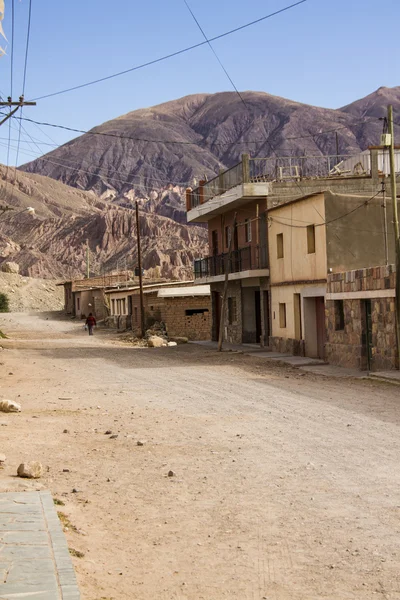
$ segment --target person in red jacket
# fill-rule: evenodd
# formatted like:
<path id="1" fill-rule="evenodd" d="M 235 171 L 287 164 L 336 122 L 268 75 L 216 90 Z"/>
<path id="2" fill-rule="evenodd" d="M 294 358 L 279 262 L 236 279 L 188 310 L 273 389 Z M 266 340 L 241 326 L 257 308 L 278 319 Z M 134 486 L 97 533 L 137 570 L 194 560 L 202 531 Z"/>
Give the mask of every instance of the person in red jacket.
<path id="1" fill-rule="evenodd" d="M 86 320 L 86 326 L 87 326 L 89 331 L 89 335 L 93 335 L 93 329 L 95 325 L 96 327 L 96 320 L 92 313 L 89 313 L 89 315 Z"/>

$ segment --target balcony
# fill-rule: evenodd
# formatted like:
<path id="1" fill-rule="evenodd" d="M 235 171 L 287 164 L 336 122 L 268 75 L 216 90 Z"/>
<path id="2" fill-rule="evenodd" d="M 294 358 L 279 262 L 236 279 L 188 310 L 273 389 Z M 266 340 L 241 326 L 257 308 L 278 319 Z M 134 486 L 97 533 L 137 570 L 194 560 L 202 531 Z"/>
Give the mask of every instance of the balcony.
<path id="1" fill-rule="evenodd" d="M 225 277 L 226 269 L 228 269 L 229 279 L 241 279 L 247 277 L 269 276 L 267 247 L 258 245 L 256 246 L 248 246 L 231 252 L 231 257 L 228 252 L 200 259 L 194 260 L 194 273 L 195 279 L 203 279 L 217 281 L 222 281 Z"/>
<path id="2" fill-rule="evenodd" d="M 189 222 L 203 222 L 224 211 L 225 207 L 233 208 L 245 202 L 250 198 L 264 197 L 272 193 L 272 186 L 277 183 L 294 182 L 317 179 L 341 179 L 351 177 L 363 177 L 371 175 L 371 157 L 369 151 L 353 155 L 252 158 L 244 154 L 241 162 L 208 181 L 201 181 L 199 187 L 193 190 L 187 189 L 186 204 Z"/>

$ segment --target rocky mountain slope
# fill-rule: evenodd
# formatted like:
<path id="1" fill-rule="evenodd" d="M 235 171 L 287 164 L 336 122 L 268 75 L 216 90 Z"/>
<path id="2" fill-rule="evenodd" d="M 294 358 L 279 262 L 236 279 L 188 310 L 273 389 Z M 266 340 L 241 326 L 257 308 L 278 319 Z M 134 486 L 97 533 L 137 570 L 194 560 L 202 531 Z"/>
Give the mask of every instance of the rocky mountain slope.
<path id="1" fill-rule="evenodd" d="M 0 263 L 11 260 L 19 265 L 21 274 L 36 277 L 55 278 L 81 276 L 86 272 L 86 244 L 89 239 L 91 273 L 96 274 L 126 268 L 131 270 L 137 265 L 135 215 L 133 210 L 110 204 L 96 197 L 93 192 L 80 191 L 46 177 L 24 173 L 0 166 L 0 202 L 2 206 L 7 205 L 14 209 L 0 215 Z M 191 278 L 193 258 L 204 254 L 206 246 L 206 230 L 201 227 L 187 226 L 160 215 L 140 209 L 140 225 L 142 240 L 143 264 L 145 270 L 157 269 L 162 277 Z M 34 216 L 25 210 L 29 206 L 35 208 Z"/>
<path id="2" fill-rule="evenodd" d="M 362 99 L 336 110 L 315 107 L 260 92 L 243 92 L 244 104 L 236 93 L 197 94 L 149 108 L 134 111 L 105 123 L 36 160 L 25 165 L 14 175 L 14 169 L 0 168 L 0 200 L 22 210 L 28 206 L 36 208 L 36 214 L 10 212 L 0 216 L 0 261 L 12 260 L 18 263 L 23 274 L 46 277 L 81 276 L 85 271 L 86 238 L 89 240 L 92 271 L 97 273 L 127 266 L 131 269 L 136 265 L 136 234 L 133 207 L 134 200 L 140 198 L 144 264 L 146 269 L 160 267 L 162 277 L 191 277 L 192 258 L 205 254 L 207 244 L 205 229 L 185 225 L 184 189 L 205 176 L 211 178 L 221 169 L 237 163 L 244 151 L 256 157 L 336 154 L 336 130 L 341 154 L 356 153 L 379 141 L 387 103 L 393 103 L 396 115 L 400 112 L 400 87 L 382 88 Z M 400 138 L 400 126 L 395 130 Z"/>
<path id="3" fill-rule="evenodd" d="M 380 89 L 365 98 L 338 110 L 326 109 L 299 103 L 262 92 L 243 92 L 244 104 L 236 93 L 196 94 L 149 108 L 134 111 L 105 123 L 40 158 L 21 167 L 24 171 L 40 173 L 81 189 L 94 191 L 104 198 L 128 206 L 136 196 L 148 200 L 148 209 L 182 222 L 184 218 L 181 196 L 184 188 L 193 184 L 194 179 L 214 176 L 220 168 L 229 167 L 238 162 L 243 152 L 248 152 L 254 157 L 284 156 L 336 154 L 335 130 L 337 130 L 340 154 L 356 153 L 379 141 L 383 123 L 378 118 L 385 115 L 389 101 L 400 111 L 400 87 Z M 104 136 L 99 134 L 112 134 L 117 137 Z"/>
<path id="4" fill-rule="evenodd" d="M 6 273 L 0 272 L 0 290 L 8 296 L 9 300 L 9 307 L 11 312 L 48 311 L 62 310 L 64 303 L 64 289 L 50 281 L 22 276 L 18 274 Z"/>

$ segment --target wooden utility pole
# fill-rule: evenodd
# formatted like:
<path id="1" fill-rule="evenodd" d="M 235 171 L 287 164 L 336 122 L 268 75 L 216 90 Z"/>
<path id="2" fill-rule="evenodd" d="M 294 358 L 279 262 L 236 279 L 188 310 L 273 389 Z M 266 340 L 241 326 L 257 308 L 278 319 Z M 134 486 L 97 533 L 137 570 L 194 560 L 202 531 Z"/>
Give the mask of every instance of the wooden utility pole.
<path id="1" fill-rule="evenodd" d="M 26 106 L 36 106 L 36 102 L 28 102 L 24 101 L 24 96 L 20 96 L 19 101 L 17 102 L 13 102 L 10 96 L 7 100 L 6 102 L 0 102 L 0 106 L 4 106 L 15 107 L 7 116 L 0 121 L 0 126 L 4 123 L 11 117 L 19 110 L 19 108 Z"/>
<path id="2" fill-rule="evenodd" d="M 396 173 L 395 159 L 394 142 L 393 108 L 392 105 L 388 105 L 388 121 L 390 137 L 390 145 L 389 149 L 390 153 L 390 165 L 391 187 L 391 191 L 393 207 L 394 238 L 395 246 L 396 285 L 395 286 L 396 296 L 395 301 L 396 323 L 397 345 L 399 368 L 400 366 L 400 248 L 399 227 L 397 198 Z"/>
<path id="3" fill-rule="evenodd" d="M 86 261 L 87 275 L 87 279 L 91 278 L 90 277 L 90 260 L 89 245 L 89 241 L 87 238 L 86 243 L 87 241 L 86 252 Z"/>
<path id="4" fill-rule="evenodd" d="M 144 304 L 143 289 L 142 272 L 141 249 L 140 237 L 139 214 L 138 201 L 136 201 L 136 215 L 137 237 L 137 250 L 138 260 L 139 278 L 140 300 L 140 312 L 141 316 L 140 320 L 141 326 L 141 334 L 143 338 L 145 334 L 145 323 Z"/>
<path id="5" fill-rule="evenodd" d="M 219 353 L 222 349 L 224 327 L 225 323 L 225 319 L 227 300 L 228 281 L 229 279 L 230 265 L 232 264 L 233 242 L 235 233 L 236 225 L 236 220 L 237 212 L 234 215 L 233 225 L 230 237 L 228 251 L 227 263 L 225 266 L 225 276 L 223 293 L 221 310 L 219 331 L 218 348 Z"/>

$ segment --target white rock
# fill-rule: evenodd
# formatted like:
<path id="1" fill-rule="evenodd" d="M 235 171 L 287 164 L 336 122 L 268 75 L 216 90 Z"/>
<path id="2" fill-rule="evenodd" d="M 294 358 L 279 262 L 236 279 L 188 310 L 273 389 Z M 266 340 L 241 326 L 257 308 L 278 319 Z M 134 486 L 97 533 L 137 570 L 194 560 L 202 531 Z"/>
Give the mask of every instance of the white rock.
<path id="1" fill-rule="evenodd" d="M 173 347 L 178 345 L 177 342 L 171 341 L 169 342 L 168 343 L 168 347 Z"/>
<path id="2" fill-rule="evenodd" d="M 27 478 L 40 478 L 43 472 L 43 468 L 41 463 L 37 461 L 32 461 L 27 463 L 23 463 L 19 465 L 17 472 L 18 477 Z"/>
<path id="3" fill-rule="evenodd" d="M 20 269 L 19 265 L 17 263 L 13 262 L 5 262 L 4 264 L 3 262 L 1 269 L 3 272 L 10 273 L 18 274 Z"/>
<path id="4" fill-rule="evenodd" d="M 164 339 L 158 336 L 151 336 L 148 340 L 148 346 L 151 347 L 156 348 L 163 347 L 167 345 Z"/>
<path id="5" fill-rule="evenodd" d="M 10 400 L 0 400 L 0 412 L 20 412 L 21 410 L 21 405 L 14 401 Z"/>

